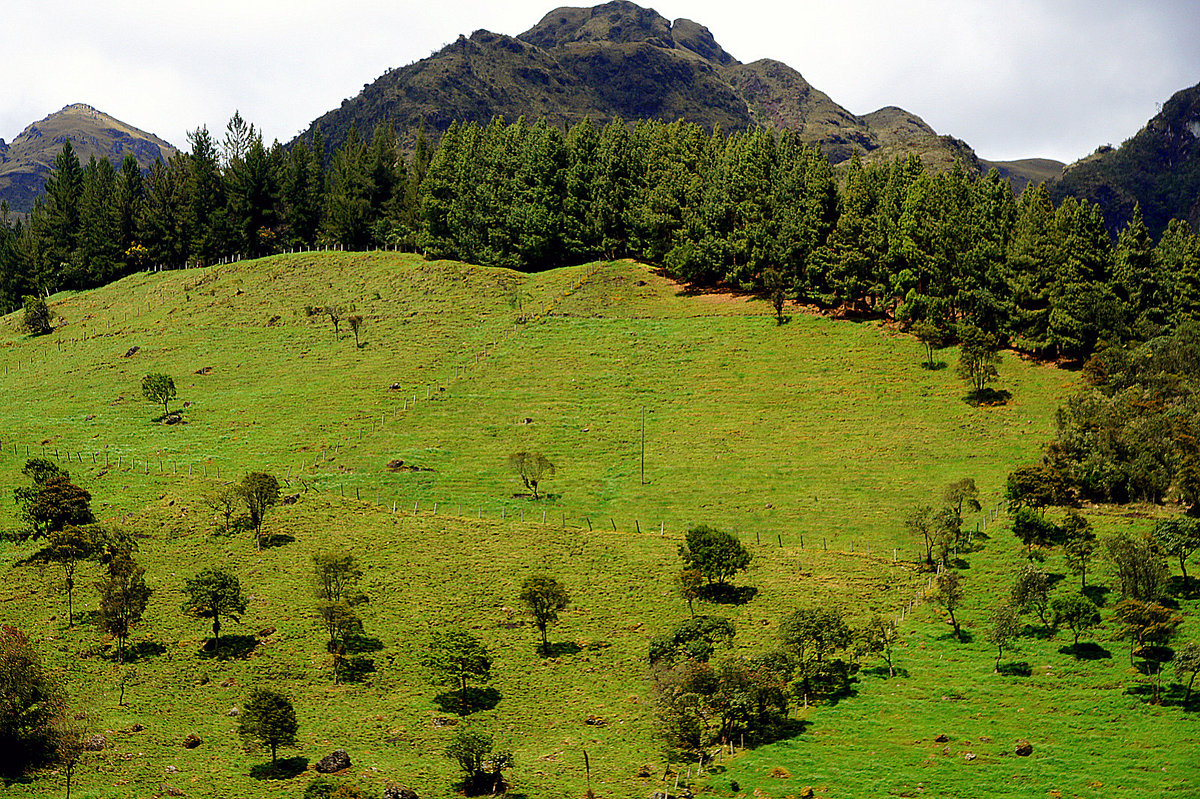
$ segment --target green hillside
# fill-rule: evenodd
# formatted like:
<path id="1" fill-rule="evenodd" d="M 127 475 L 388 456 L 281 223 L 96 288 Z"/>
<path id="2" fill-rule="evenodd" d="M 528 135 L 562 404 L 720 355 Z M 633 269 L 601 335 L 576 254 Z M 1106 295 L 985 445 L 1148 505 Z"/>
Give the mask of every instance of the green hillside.
<path id="1" fill-rule="evenodd" d="M 26 455 L 56 457 L 90 493 L 100 522 L 134 532 L 154 596 L 131 642 L 141 653 L 122 708 L 113 649 L 94 626 L 96 563 L 85 564 L 76 580 L 77 623 L 68 629 L 59 571 L 25 562 L 37 546 L 0 544 L 0 621 L 24 628 L 108 741 L 77 771 L 72 796 L 300 796 L 324 754 L 345 748 L 354 766 L 336 779 L 379 791 L 388 784 L 411 785 L 422 798 L 452 796 L 456 766 L 441 754 L 456 724 L 419 664 L 432 625 L 463 623 L 492 648 L 498 704 L 471 717 L 515 753 L 511 792 L 530 797 L 583 796 L 585 749 L 596 796 L 648 796 L 663 786 L 665 763 L 656 737 L 646 664 L 647 642 L 688 616 L 675 584 L 679 543 L 688 524 L 705 523 L 737 532 L 755 558 L 738 582 L 758 590 L 745 605 L 701 605 L 736 624 L 735 653 L 772 647 L 780 618 L 800 605 L 839 607 L 851 622 L 906 613 L 896 681 L 867 668 L 848 699 L 795 712 L 807 725 L 799 738 L 728 757 L 699 781 L 724 797 L 739 790 L 783 798 L 814 784 L 823 796 L 866 796 L 881 772 L 890 795 L 1002 796 L 1037 782 L 1080 797 L 1111 795 L 1110 787 L 1184 786 L 1198 779 L 1181 709 L 1146 705 L 1116 643 L 1112 659 L 1079 664 L 1056 652 L 1062 639 L 1026 639 L 1019 657 L 1034 667 L 1029 679 L 994 676 L 982 620 L 1021 559 L 1018 544 L 990 512 L 966 519 L 984 544 L 965 572 L 974 591 L 962 613 L 975 641 L 957 646 L 930 605 L 907 611 L 928 578 L 916 569 L 921 544 L 905 534 L 903 515 L 959 477 L 975 477 L 991 510 L 1011 467 L 1035 460 L 1073 375 L 1006 355 L 999 384 L 1014 395 L 1004 407 L 971 408 L 953 369 L 925 370 L 917 342 L 883 326 L 836 321 L 799 310 L 781 327 L 766 302 L 751 297 L 689 293 L 647 267 L 624 261 L 527 274 L 393 254 L 309 253 L 186 271 L 139 274 L 95 291 L 51 298 L 61 324 L 49 337 L 26 338 L 11 315 L 0 321 L 0 487 L 20 487 Z M 362 679 L 335 687 L 309 582 L 313 552 L 350 549 L 366 570 Z M 266 682 L 294 697 L 300 724 L 298 750 L 280 750 L 301 773 L 283 780 L 256 779 L 268 755 L 243 752 L 229 711 Z M 251 470 L 273 472 L 297 500 L 269 512 L 265 532 L 275 545 L 257 552 L 249 535 L 221 536 L 205 497 Z M 252 599 L 242 622 L 226 627 L 234 657 L 214 660 L 201 651 L 209 624 L 180 614 L 183 580 L 215 564 L 234 572 Z M 534 570 L 556 575 L 573 599 L 550 634 L 555 657 L 539 657 L 536 631 L 516 599 L 521 583 Z M 507 457 L 517 451 L 542 451 L 558 466 L 542 500 L 528 498 Z M 153 371 L 173 375 L 185 424 L 157 424 L 161 409 L 140 397 L 140 379 Z M 364 318 L 359 348 L 343 320 L 337 340 L 328 317 L 307 310 L 332 304 Z M 62 790 L 60 773 L 8 785 L 8 796 L 32 797 Z M 963 761 L 957 740 L 993 737 L 979 763 Z M 1016 733 L 1036 741 L 1034 759 L 1007 757 Z M 1146 525 L 1145 519 L 1095 513 L 1097 526 Z M 942 731 L 955 737 L 953 758 L 927 741 Z M 1096 776 L 1079 776 L 1087 751 L 1105 762 Z M 15 526 L 15 507 L 0 502 L 0 525 Z M 1108 744 L 1131 735 L 1138 744 L 1116 756 Z M 194 750 L 180 746 L 190 732 L 203 740 Z"/>

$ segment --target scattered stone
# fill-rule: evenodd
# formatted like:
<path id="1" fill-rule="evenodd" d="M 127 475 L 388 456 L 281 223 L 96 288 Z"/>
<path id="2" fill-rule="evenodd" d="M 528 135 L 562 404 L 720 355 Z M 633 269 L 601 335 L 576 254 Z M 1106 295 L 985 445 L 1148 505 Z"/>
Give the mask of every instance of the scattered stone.
<path id="1" fill-rule="evenodd" d="M 93 414 L 92 414 L 85 417 L 85 421 L 90 421 L 95 419 L 97 417 Z"/>
<path id="2" fill-rule="evenodd" d="M 232 706 L 226 714 L 226 716 L 231 717 L 236 717 L 240 716 L 240 709 L 236 706 Z"/>
<path id="3" fill-rule="evenodd" d="M 184 796 L 184 792 L 175 786 L 167 783 L 162 783 L 160 786 L 160 791 L 170 796 Z"/>
<path id="4" fill-rule="evenodd" d="M 267 327 L 272 327 L 276 326 L 279 322 L 281 318 L 278 314 L 270 318 L 267 323 Z"/>
<path id="5" fill-rule="evenodd" d="M 1031 755 L 1033 751 L 1032 744 L 1027 740 L 1021 739 L 1017 741 L 1016 740 L 1014 752 L 1019 756 L 1025 757 Z"/>
<path id="6" fill-rule="evenodd" d="M 189 733 L 183 740 L 181 745 L 187 749 L 193 749 L 198 747 L 202 743 L 202 739 L 194 733 Z"/>
<path id="7" fill-rule="evenodd" d="M 273 626 L 260 630 L 257 634 L 259 638 L 264 638 L 268 637 L 276 632 L 277 628 Z"/>
<path id="8" fill-rule="evenodd" d="M 951 752 L 950 748 L 948 746 L 943 748 L 942 753 L 944 755 L 948 756 L 952 753 Z"/>
<path id="9" fill-rule="evenodd" d="M 388 786 L 383 793 L 383 799 L 419 799 L 418 794 L 412 789 L 406 786 Z"/>
<path id="10" fill-rule="evenodd" d="M 343 750 L 336 750 L 321 759 L 315 766 L 315 770 L 320 773 L 326 774 L 338 772 L 347 769 L 351 767 L 351 761 L 347 753 Z"/>
<path id="11" fill-rule="evenodd" d="M 530 417 L 525 417 L 523 420 L 522 424 L 527 425 L 529 425 L 533 423 L 533 419 Z"/>
<path id="12" fill-rule="evenodd" d="M 145 726 L 139 723 L 134 723 L 128 730 L 128 732 L 133 733 L 144 731 L 146 729 Z"/>
<path id="13" fill-rule="evenodd" d="M 650 778 L 653 776 L 651 768 L 648 764 L 643 764 L 639 769 L 636 776 L 640 778 Z"/>
<path id="14" fill-rule="evenodd" d="M 394 383 L 389 386 L 390 391 L 391 390 L 401 390 L 402 388 L 401 384 L 399 383 Z"/>
<path id="15" fill-rule="evenodd" d="M 975 760 L 977 757 L 976 753 L 968 752 L 964 755 L 964 759 L 968 762 Z"/>
<path id="16" fill-rule="evenodd" d="M 182 407 L 186 409 L 192 407 L 194 403 L 191 401 L 185 401 L 182 403 Z"/>
<path id="17" fill-rule="evenodd" d="M 807 786 L 803 789 L 802 789 L 799 795 L 800 799 L 811 799 L 815 796 L 815 792 L 813 786 Z"/>
<path id="18" fill-rule="evenodd" d="M 213 367 L 207 366 L 200 369 L 196 370 L 194 374 L 204 376 L 210 375 L 213 371 Z"/>
<path id="19" fill-rule="evenodd" d="M 177 413 L 171 413 L 162 419 L 162 424 L 171 425 L 182 424 L 184 421 L 181 415 Z"/>
<path id="20" fill-rule="evenodd" d="M 230 677 L 226 679 L 220 683 L 220 687 L 224 688 L 228 688 L 236 685 L 237 683 L 235 678 Z"/>
<path id="21" fill-rule="evenodd" d="M 458 722 L 454 719 L 445 717 L 434 717 L 432 721 L 434 727 L 437 728 L 453 726 Z"/>
<path id="22" fill-rule="evenodd" d="M 132 357 L 140 351 L 140 347 L 135 345 L 128 350 L 123 357 L 128 358 Z"/>
<path id="23" fill-rule="evenodd" d="M 984 735 L 979 735 L 979 741 L 983 743 L 991 743 L 992 739 L 988 736 Z"/>
<path id="24" fill-rule="evenodd" d="M 776 766 L 771 771 L 769 776 L 773 778 L 786 779 L 790 779 L 791 775 L 789 771 L 782 767 Z"/>
<path id="25" fill-rule="evenodd" d="M 935 737 L 933 741 L 940 743 L 947 743 L 950 739 L 948 735 L 943 733 Z"/>
<path id="26" fill-rule="evenodd" d="M 87 738 L 84 742 L 83 747 L 85 751 L 97 752 L 102 750 L 106 747 L 107 741 L 106 735 L 96 734 Z"/>
<path id="27" fill-rule="evenodd" d="M 297 494 L 288 495 L 282 498 L 281 503 L 284 505 L 293 505 L 298 501 L 300 497 L 300 493 L 295 493 Z"/>
<path id="28" fill-rule="evenodd" d="M 178 773 L 179 770 L 177 766 L 173 765 L 167 765 L 165 771 L 168 773 Z"/>
<path id="29" fill-rule="evenodd" d="M 585 723 L 589 725 L 602 726 L 606 726 L 606 721 L 602 718 L 593 714 L 589 714 L 585 720 Z"/>

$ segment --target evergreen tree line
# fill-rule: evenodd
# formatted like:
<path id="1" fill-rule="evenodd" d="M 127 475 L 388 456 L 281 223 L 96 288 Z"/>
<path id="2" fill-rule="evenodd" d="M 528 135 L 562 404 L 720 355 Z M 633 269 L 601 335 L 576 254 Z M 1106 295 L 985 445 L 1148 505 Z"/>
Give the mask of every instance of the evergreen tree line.
<path id="1" fill-rule="evenodd" d="M 149 265 L 208 264 L 234 253 L 249 257 L 300 247 L 337 246 L 352 250 L 385 246 L 481 264 L 533 270 L 603 258 L 630 257 L 657 264 L 686 282 L 779 292 L 850 315 L 895 317 L 949 343 L 964 325 L 992 334 L 1000 343 L 1044 357 L 1079 361 L 1110 344 L 1143 339 L 1195 316 L 1200 306 L 1200 245 L 1188 224 L 1175 220 L 1155 243 L 1138 212 L 1113 242 L 1097 205 L 1068 198 L 1056 207 L 1044 185 L 1029 188 L 1018 198 L 995 171 L 977 178 L 959 166 L 940 174 L 929 173 L 916 156 L 867 167 L 855 159 L 841 175 L 794 133 L 754 129 L 727 134 L 684 122 L 578 123 L 565 132 L 544 122 L 453 124 L 434 147 L 421 135 L 407 148 L 391 126 L 379 126 L 368 141 L 353 130 L 342 147 L 326 155 L 319 133 L 288 148 L 264 145 L 260 133 L 235 114 L 220 143 L 203 126 L 189 135 L 192 150 L 155 163 L 144 176 L 128 157 L 118 171 L 102 159 L 82 166 L 67 143 L 58 157 L 43 198 L 25 223 L 0 223 L 0 299 L 13 308 L 25 294 L 99 285 Z"/>

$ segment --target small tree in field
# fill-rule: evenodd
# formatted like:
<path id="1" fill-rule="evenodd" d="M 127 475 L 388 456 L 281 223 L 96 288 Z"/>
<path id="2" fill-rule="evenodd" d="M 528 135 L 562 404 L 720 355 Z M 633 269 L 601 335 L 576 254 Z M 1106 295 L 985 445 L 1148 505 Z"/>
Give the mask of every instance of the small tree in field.
<path id="1" fill-rule="evenodd" d="M 933 601 L 940 605 L 948 612 L 955 635 L 959 642 L 963 641 L 960 623 L 955 613 L 965 596 L 960 576 L 957 572 L 945 570 L 936 578 L 934 592 L 931 597 Z"/>
<path id="2" fill-rule="evenodd" d="M 541 634 L 542 639 L 540 648 L 543 654 L 548 651 L 547 626 L 558 621 L 558 613 L 569 604 L 570 598 L 564 586 L 553 578 L 546 575 L 532 575 L 524 581 L 519 598 L 529 610 Z"/>
<path id="3" fill-rule="evenodd" d="M 266 689 L 256 689 L 251 693 L 244 706 L 238 721 L 238 733 L 247 743 L 263 745 L 270 749 L 272 768 L 277 764 L 277 747 L 295 745 L 298 726 L 294 709 L 291 700 L 284 694 Z"/>
<path id="4" fill-rule="evenodd" d="M 1153 538 L 1155 543 L 1164 554 L 1178 559 L 1183 582 L 1184 591 L 1188 588 L 1189 578 L 1186 568 L 1186 562 L 1200 547 L 1200 520 L 1188 517 L 1172 517 L 1159 522 L 1153 530 Z"/>
<path id="5" fill-rule="evenodd" d="M 184 589 L 188 600 L 181 606 L 184 612 L 197 618 L 211 618 L 213 622 L 214 653 L 219 652 L 219 633 L 221 626 L 221 618 L 229 618 L 236 622 L 246 610 L 247 602 L 241 591 L 240 584 L 234 576 L 220 569 L 207 569 L 186 581 Z"/>
<path id="6" fill-rule="evenodd" d="M 700 596 L 704 581 L 703 573 L 699 569 L 691 568 L 685 568 L 679 572 L 678 579 L 681 597 L 687 601 L 690 615 L 695 619 L 694 602 Z"/>
<path id="7" fill-rule="evenodd" d="M 1095 604 L 1089 599 L 1079 594 L 1068 594 L 1063 596 L 1056 596 L 1050 603 L 1055 627 L 1065 624 L 1070 628 L 1073 634 L 1073 646 L 1078 647 L 1079 639 L 1083 632 L 1094 627 L 1100 623 L 1100 614 Z"/>
<path id="8" fill-rule="evenodd" d="M 146 608 L 151 591 L 146 585 L 144 579 L 144 570 L 138 566 L 127 549 L 117 553 L 108 564 L 108 571 L 105 579 L 95 584 L 100 596 L 100 610 L 99 619 L 101 629 L 115 637 L 118 643 L 118 664 L 123 665 L 125 645 L 132 626 L 140 622 Z"/>
<path id="9" fill-rule="evenodd" d="M 987 631 L 987 638 L 990 643 L 998 648 L 994 668 L 995 673 L 999 671 L 1000 660 L 1004 650 L 1019 634 L 1021 627 L 1020 619 L 1016 609 L 1009 602 L 1003 602 L 995 608 L 990 619 L 991 623 Z"/>
<path id="10" fill-rule="evenodd" d="M 501 771 L 511 767 L 514 761 L 511 752 L 494 752 L 494 741 L 491 735 L 465 725 L 457 730 L 445 750 L 446 756 L 457 762 L 464 773 L 463 793 L 468 796 L 487 794 L 497 795 L 502 792 L 504 785 Z"/>
<path id="11" fill-rule="evenodd" d="M 48 545 L 44 552 L 47 561 L 59 564 L 63 571 L 68 610 L 68 626 L 73 626 L 73 601 L 74 577 L 78 567 L 81 562 L 94 556 L 98 550 L 96 537 L 90 528 L 68 525 L 64 529 L 50 533 L 48 537 Z"/>
<path id="12" fill-rule="evenodd" d="M 889 677 L 895 677 L 895 671 L 893 663 L 893 649 L 899 638 L 898 628 L 894 620 L 885 619 L 878 615 L 874 615 L 860 634 L 860 639 L 865 652 L 882 654 L 887 665 Z"/>
<path id="13" fill-rule="evenodd" d="M 947 330 L 930 319 L 923 319 L 913 325 L 912 332 L 926 350 L 926 360 L 925 367 L 930 370 L 937 368 L 933 358 L 935 350 L 941 350 L 948 346 L 950 341 L 950 336 Z"/>
<path id="14" fill-rule="evenodd" d="M 218 530 L 228 535 L 232 530 L 233 517 L 239 506 L 243 504 L 244 498 L 241 486 L 236 484 L 228 484 L 220 487 L 206 497 L 205 504 L 220 515 L 222 521 Z"/>
<path id="15" fill-rule="evenodd" d="M 977 401 L 985 397 L 987 384 L 999 378 L 998 366 L 1000 362 L 999 347 L 995 336 L 972 326 L 965 326 L 960 331 L 960 358 L 957 375 L 971 386 L 970 398 Z"/>
<path id="16" fill-rule="evenodd" d="M 157 404 L 162 404 L 164 409 L 164 417 L 168 414 L 168 403 L 176 397 L 176 388 L 173 380 L 170 376 L 159 373 L 153 373 L 145 376 L 142 381 L 141 388 L 144 398 Z"/>
<path id="17" fill-rule="evenodd" d="M 281 493 L 279 482 L 274 476 L 263 473 L 249 473 L 243 479 L 241 485 L 242 495 L 248 511 L 251 524 L 254 527 L 256 546 L 260 551 L 262 547 L 261 531 L 264 518 L 269 508 L 277 503 Z"/>
<path id="18" fill-rule="evenodd" d="M 421 662 L 432 674 L 436 682 L 457 687 L 460 693 L 460 711 L 464 716 L 469 711 L 468 680 L 485 682 L 490 679 L 491 656 L 484 644 L 467 630 L 458 628 L 432 630 L 427 652 Z"/>
<path id="19" fill-rule="evenodd" d="M 51 314 L 45 299 L 39 296 L 25 296 L 23 305 L 22 327 L 31 335 L 44 335 L 51 332 Z"/>
<path id="20" fill-rule="evenodd" d="M 1063 541 L 1063 550 L 1068 568 L 1071 572 L 1080 576 L 1081 582 L 1080 590 L 1085 591 L 1087 587 L 1087 576 L 1088 566 L 1097 550 L 1097 540 L 1090 524 L 1079 512 L 1073 510 L 1068 512 L 1067 516 L 1059 528 Z"/>
<path id="21" fill-rule="evenodd" d="M 1178 649 L 1174 660 L 1176 681 L 1187 679 L 1184 699 L 1182 703 L 1184 707 L 1188 706 L 1195 678 L 1200 671 L 1200 644 L 1193 642 L 1188 642 Z"/>
<path id="22" fill-rule="evenodd" d="M 554 477 L 556 470 L 555 465 L 541 453 L 522 452 L 509 455 L 510 468 L 520 476 L 526 488 L 532 492 L 534 500 L 538 499 L 538 487 L 540 482 Z"/>
<path id="23" fill-rule="evenodd" d="M 1032 610 L 1036 612 L 1044 627 L 1048 627 L 1047 611 L 1050 603 L 1050 592 L 1053 587 L 1049 575 L 1042 568 L 1031 563 L 1027 563 L 1019 570 L 1011 590 L 1011 600 L 1016 609 L 1023 613 Z"/>
<path id="24" fill-rule="evenodd" d="M 714 584 L 724 584 L 740 571 L 747 570 L 752 557 L 737 537 L 732 534 L 703 525 L 696 525 L 689 528 L 686 534 L 685 541 L 679 548 L 679 553 L 688 568 L 699 570 L 710 585 Z"/>
<path id="25" fill-rule="evenodd" d="M 356 348 L 361 348 L 360 337 L 360 333 L 365 326 L 364 318 L 360 315 L 355 314 L 348 317 L 347 322 L 355 338 Z"/>

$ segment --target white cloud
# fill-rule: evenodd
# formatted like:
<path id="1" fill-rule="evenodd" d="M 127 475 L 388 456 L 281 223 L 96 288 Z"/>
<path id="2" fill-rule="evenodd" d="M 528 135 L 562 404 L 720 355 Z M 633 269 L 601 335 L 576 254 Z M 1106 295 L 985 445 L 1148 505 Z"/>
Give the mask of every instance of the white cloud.
<path id="1" fill-rule="evenodd" d="M 717 40 L 738 59 L 776 58 L 799 70 L 811 83 L 856 114 L 895 104 L 919 115 L 939 131 L 965 139 L 985 158 L 1040 156 L 1072 160 L 1106 142 L 1118 143 L 1134 133 L 1173 92 L 1200 81 L 1200 52 L 1194 31 L 1200 0 L 1148 4 L 1098 0 L 910 0 L 844 0 L 838 4 L 808 0 L 785 5 L 768 0 L 665 2 L 644 2 L 670 19 L 683 16 L 708 26 Z M 529 2 L 351 0 L 336 6 L 314 0 L 187 0 L 169 3 L 129 0 L 79 6 L 66 0 L 8 0 L 0 28 L 0 48 L 18 79 L 0 95 L 0 135 L 11 140 L 24 126 L 72 102 L 84 102 L 185 147 L 186 131 L 203 124 L 218 132 L 236 109 L 271 137 L 285 141 L 387 70 L 425 57 L 456 38 L 480 27 L 514 35 L 534 25 L 554 4 Z"/>

